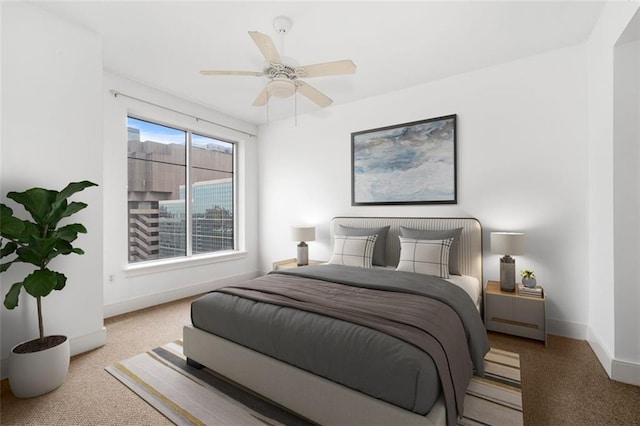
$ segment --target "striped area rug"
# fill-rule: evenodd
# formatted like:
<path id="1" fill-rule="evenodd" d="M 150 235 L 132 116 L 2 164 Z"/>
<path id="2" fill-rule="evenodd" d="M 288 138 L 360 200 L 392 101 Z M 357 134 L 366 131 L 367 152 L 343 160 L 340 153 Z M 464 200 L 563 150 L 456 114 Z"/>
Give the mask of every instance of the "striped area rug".
<path id="1" fill-rule="evenodd" d="M 458 421 L 458 425 L 523 425 L 520 367 L 519 354 L 496 349 L 492 349 L 485 357 L 485 378 L 473 377 L 467 389 L 464 405 L 464 416 Z"/>
<path id="2" fill-rule="evenodd" d="M 198 370 L 186 365 L 186 360 L 182 352 L 182 341 L 179 340 L 107 367 L 107 371 L 177 425 L 309 425 L 308 421 L 257 396 L 249 391 L 223 380 L 208 369 Z M 520 385 L 520 372 L 519 355 L 509 352 L 493 349 L 485 357 L 485 378 L 473 377 L 467 391 L 464 406 L 464 417 L 459 419 L 458 425 L 523 425 Z"/>

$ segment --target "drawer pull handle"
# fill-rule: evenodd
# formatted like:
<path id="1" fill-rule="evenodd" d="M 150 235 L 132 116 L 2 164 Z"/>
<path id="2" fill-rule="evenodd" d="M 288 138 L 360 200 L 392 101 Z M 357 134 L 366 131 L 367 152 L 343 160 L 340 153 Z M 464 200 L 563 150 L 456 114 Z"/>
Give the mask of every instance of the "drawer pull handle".
<path id="1" fill-rule="evenodd" d="M 513 320 L 512 320 L 493 317 L 490 319 L 495 322 L 505 323 L 508 324 L 526 327 L 535 329 L 539 329 L 539 326 L 535 324 L 526 323 Z"/>

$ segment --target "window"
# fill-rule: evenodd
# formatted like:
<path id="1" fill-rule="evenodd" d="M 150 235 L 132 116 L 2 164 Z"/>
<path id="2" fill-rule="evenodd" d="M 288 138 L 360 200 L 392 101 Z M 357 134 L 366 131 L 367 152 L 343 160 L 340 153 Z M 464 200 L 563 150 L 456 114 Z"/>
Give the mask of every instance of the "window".
<path id="1" fill-rule="evenodd" d="M 128 181 L 129 263 L 188 256 L 235 249 L 234 229 L 234 144 L 187 130 L 174 128 L 128 116 Z"/>

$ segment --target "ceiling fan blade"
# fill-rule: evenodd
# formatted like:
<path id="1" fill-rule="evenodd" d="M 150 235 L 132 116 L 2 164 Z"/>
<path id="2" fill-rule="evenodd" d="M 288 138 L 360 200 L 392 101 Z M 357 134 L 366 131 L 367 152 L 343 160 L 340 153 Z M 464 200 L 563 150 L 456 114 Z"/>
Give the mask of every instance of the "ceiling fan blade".
<path id="1" fill-rule="evenodd" d="M 249 31 L 249 34 L 265 58 L 269 62 L 280 63 L 280 55 L 273 41 L 269 36 L 259 32 L 255 31 Z"/>
<path id="2" fill-rule="evenodd" d="M 296 69 L 296 73 L 301 77 L 315 77 L 333 75 L 351 74 L 356 72 L 356 65 L 350 60 L 342 60 L 340 61 L 328 62 L 303 66 Z"/>
<path id="3" fill-rule="evenodd" d="M 264 72 L 244 71 L 219 70 L 202 70 L 199 72 L 203 75 L 223 75 L 246 76 L 255 76 L 257 77 L 264 76 Z"/>
<path id="4" fill-rule="evenodd" d="M 326 107 L 330 105 L 334 101 L 325 95 L 317 89 L 302 81 L 298 80 L 296 82 L 297 87 L 297 91 L 309 99 L 313 102 L 322 107 Z"/>
<path id="5" fill-rule="evenodd" d="M 270 97 L 270 94 L 268 90 L 268 86 L 265 86 L 264 88 L 256 98 L 253 103 L 252 105 L 255 106 L 265 106 L 268 101 Z"/>

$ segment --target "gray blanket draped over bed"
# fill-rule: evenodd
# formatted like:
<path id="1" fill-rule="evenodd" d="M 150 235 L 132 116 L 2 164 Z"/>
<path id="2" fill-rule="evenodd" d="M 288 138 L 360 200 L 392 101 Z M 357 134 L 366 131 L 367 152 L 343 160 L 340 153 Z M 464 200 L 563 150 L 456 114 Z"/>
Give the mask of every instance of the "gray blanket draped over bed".
<path id="1" fill-rule="evenodd" d="M 445 398 L 448 424 L 455 423 L 456 413 L 461 413 L 465 390 L 474 366 L 478 374 L 483 375 L 483 358 L 489 348 L 486 334 L 477 310 L 464 290 L 436 277 L 388 270 L 355 268 L 332 265 L 321 265 L 276 272 L 242 284 L 223 288 L 194 302 L 192 309 L 192 321 L 194 325 L 264 353 L 421 414 L 428 412 L 441 390 Z M 296 347 L 298 340 L 305 341 L 300 332 L 328 340 L 319 346 L 310 340 L 305 343 L 323 351 L 331 365 L 325 365 L 303 347 Z M 335 347 L 346 345 L 339 357 L 355 357 L 356 363 L 368 366 L 368 370 L 337 365 Z M 385 352 L 387 364 L 379 365 L 373 357 L 379 352 Z M 265 333 L 268 328 L 292 335 L 279 337 Z M 361 377 L 364 371 L 377 371 L 376 377 Z M 364 341 L 370 346 L 364 349 L 354 344 Z M 334 325 L 327 323 L 327 317 L 333 318 Z M 429 356 L 414 354 L 425 351 Z"/>

